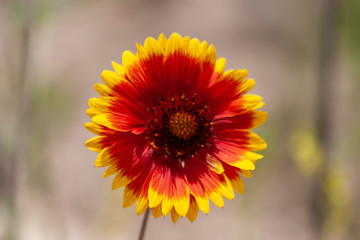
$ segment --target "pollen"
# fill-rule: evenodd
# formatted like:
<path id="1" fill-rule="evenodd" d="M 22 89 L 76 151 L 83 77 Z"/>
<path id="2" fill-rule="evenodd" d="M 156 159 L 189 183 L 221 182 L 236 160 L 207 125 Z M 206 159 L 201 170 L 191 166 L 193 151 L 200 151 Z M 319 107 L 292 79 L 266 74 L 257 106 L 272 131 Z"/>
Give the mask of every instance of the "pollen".
<path id="1" fill-rule="evenodd" d="M 190 113 L 186 112 L 176 112 L 170 117 L 169 124 L 169 129 L 172 134 L 176 137 L 180 139 L 187 140 L 189 139 L 196 134 L 197 131 L 199 126 L 199 122 L 198 118 L 194 115 Z"/>

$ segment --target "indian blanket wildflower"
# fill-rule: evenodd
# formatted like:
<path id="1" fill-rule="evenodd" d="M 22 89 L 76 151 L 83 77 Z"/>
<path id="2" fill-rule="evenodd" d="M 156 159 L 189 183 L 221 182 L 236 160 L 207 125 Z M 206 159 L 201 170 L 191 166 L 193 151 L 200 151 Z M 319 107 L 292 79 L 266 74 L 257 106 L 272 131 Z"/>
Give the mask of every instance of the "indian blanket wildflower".
<path id="1" fill-rule="evenodd" d="M 87 114 L 92 118 L 92 122 L 84 124 L 86 128 L 98 136 L 87 141 L 86 146 L 91 150 L 99 153 L 95 163 L 96 167 L 108 167 L 103 176 L 107 177 L 116 174 L 112 184 L 114 190 L 125 186 L 124 193 L 123 206 L 128 207 L 136 202 L 136 212 L 141 215 L 147 208 L 151 208 L 154 217 L 171 214 L 172 221 L 176 222 L 181 217 L 186 216 L 191 222 L 196 219 L 199 209 L 208 214 L 210 200 L 218 207 L 222 207 L 224 203 L 223 198 L 234 199 L 233 188 L 241 195 L 244 191 L 242 177 L 251 177 L 255 162 L 263 156 L 253 152 L 265 149 L 267 144 L 251 130 L 265 122 L 268 113 L 256 110 L 264 105 L 261 97 L 254 95 L 243 95 L 254 87 L 255 81 L 247 78 L 248 70 L 230 70 L 225 72 L 225 58 L 216 59 L 215 46 L 187 37 L 183 38 L 174 32 L 167 40 L 162 33 L 157 40 L 151 37 L 147 38 L 143 46 L 138 43 L 136 55 L 126 50 L 122 56 L 122 65 L 113 62 L 114 71 L 105 71 L 100 75 L 105 85 L 97 83 L 94 89 L 102 96 L 90 99 Z"/>

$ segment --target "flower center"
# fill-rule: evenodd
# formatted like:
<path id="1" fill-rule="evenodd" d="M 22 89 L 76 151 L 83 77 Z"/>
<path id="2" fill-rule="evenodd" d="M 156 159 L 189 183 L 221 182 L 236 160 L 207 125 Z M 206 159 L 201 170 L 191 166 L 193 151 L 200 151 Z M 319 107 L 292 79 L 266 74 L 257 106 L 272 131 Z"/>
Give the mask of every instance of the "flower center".
<path id="1" fill-rule="evenodd" d="M 163 159 L 173 159 L 179 162 L 189 161 L 190 159 L 198 154 L 199 149 L 208 147 L 211 143 L 213 136 L 211 132 L 211 121 L 207 119 L 207 114 L 208 110 L 207 106 L 201 105 L 196 102 L 196 94 L 189 100 L 184 94 L 181 96 L 175 96 L 169 99 L 162 97 L 162 99 L 154 103 L 149 109 L 149 119 L 147 125 L 148 138 L 153 149 L 153 154 L 159 156 L 163 156 Z"/>
<path id="2" fill-rule="evenodd" d="M 187 140 L 191 138 L 191 137 L 195 135 L 198 129 L 199 122 L 197 118 L 197 117 L 190 113 L 184 112 L 177 112 L 170 117 L 169 126 L 170 132 L 175 136 L 180 139 Z"/>

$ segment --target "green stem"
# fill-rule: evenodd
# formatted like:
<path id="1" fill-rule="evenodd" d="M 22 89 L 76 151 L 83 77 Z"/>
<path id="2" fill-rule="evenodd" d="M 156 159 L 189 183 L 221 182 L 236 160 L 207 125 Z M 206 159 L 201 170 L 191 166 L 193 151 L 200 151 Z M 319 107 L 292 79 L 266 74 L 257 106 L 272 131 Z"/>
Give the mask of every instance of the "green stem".
<path id="1" fill-rule="evenodd" d="M 149 208 L 145 211 L 145 214 L 143 218 L 141 226 L 140 233 L 138 240 L 143 240 L 144 238 L 145 233 L 147 224 L 150 211 Z"/>

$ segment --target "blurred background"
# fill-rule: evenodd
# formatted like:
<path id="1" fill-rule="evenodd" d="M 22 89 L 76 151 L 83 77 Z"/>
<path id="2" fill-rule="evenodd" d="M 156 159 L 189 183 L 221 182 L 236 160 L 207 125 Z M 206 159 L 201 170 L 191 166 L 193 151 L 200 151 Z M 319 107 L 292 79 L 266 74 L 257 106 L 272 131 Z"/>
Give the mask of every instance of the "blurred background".
<path id="1" fill-rule="evenodd" d="M 191 223 L 185 218 L 173 225 L 170 218 L 150 219 L 145 239 L 204 239 L 293 240 L 338 239 L 351 240 L 360 239 L 360 190 L 359 186 L 360 106 L 360 0 L 337 1 L 333 0 L 275 0 L 271 1 L 227 0 L 220 1 L 210 0 L 101 0 L 0 0 L 0 239 L 136 239 L 143 216 L 136 215 L 134 206 L 122 209 L 122 190 L 111 191 L 112 177 L 102 179 L 103 169 L 93 167 L 97 154 L 85 148 L 84 143 L 93 136 L 82 125 L 91 119 L 85 115 L 88 99 L 97 95 L 93 88 L 94 83 L 101 82 L 100 73 L 105 69 L 111 69 L 111 61 L 121 62 L 122 51 L 129 50 L 135 52 L 135 42 L 143 43 L 147 36 L 157 37 L 161 32 L 168 36 L 174 32 L 204 40 L 216 46 L 217 56 L 227 58 L 227 68 L 248 68 L 250 78 L 256 79 L 257 84 L 252 93 L 261 95 L 267 104 L 263 109 L 269 113 L 269 120 L 255 131 L 268 142 L 268 149 L 262 152 L 265 158 L 258 162 L 253 178 L 245 179 L 245 194 L 226 201 L 224 207 L 220 209 L 211 204 L 209 216 L 201 212 L 195 222 Z"/>

